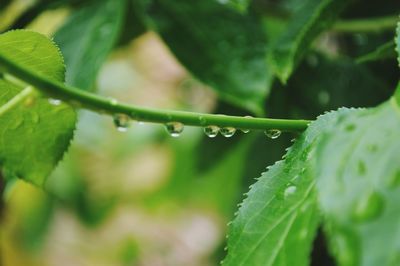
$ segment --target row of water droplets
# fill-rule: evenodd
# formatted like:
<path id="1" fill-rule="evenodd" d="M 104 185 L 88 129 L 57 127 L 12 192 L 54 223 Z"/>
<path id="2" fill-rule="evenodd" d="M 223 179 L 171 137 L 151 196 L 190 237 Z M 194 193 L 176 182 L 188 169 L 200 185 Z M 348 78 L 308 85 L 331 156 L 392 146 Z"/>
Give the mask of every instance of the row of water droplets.
<path id="1" fill-rule="evenodd" d="M 237 129 L 233 127 L 223 127 L 221 128 L 215 125 L 208 125 L 203 128 L 204 134 L 210 138 L 214 138 L 220 133 L 223 137 L 229 138 L 235 135 Z M 131 117 L 125 114 L 115 114 L 113 118 L 114 123 L 118 131 L 122 132 L 126 132 L 130 125 L 131 121 Z M 170 136 L 175 137 L 179 137 L 184 129 L 184 125 L 179 122 L 169 122 L 165 124 L 165 127 Z M 272 139 L 276 139 L 281 135 L 281 131 L 276 129 L 271 129 L 269 130 L 265 130 L 264 132 L 266 136 Z M 57 99 L 49 98 L 49 103 L 56 106 L 61 105 L 62 101 Z M 240 129 L 241 132 L 247 133 L 251 131 L 248 129 Z M 113 99 L 109 102 L 114 105 L 118 102 Z M 253 118 L 250 116 L 245 116 L 245 118 Z"/>
<path id="2" fill-rule="evenodd" d="M 233 136 L 237 131 L 237 129 L 233 127 L 219 127 L 215 125 L 208 125 L 203 128 L 204 134 L 210 138 L 214 138 L 220 133 L 223 137 L 229 138 Z M 123 132 L 127 131 L 131 123 L 131 119 L 128 115 L 124 114 L 118 114 L 114 116 L 114 123 L 118 131 Z M 179 137 L 184 129 L 184 125 L 180 122 L 169 122 L 165 124 L 166 130 L 171 137 Z M 266 136 L 272 139 L 276 139 L 281 135 L 281 131 L 276 129 L 271 129 L 264 132 Z M 247 133 L 251 131 L 248 129 L 240 129 L 240 132 Z"/>

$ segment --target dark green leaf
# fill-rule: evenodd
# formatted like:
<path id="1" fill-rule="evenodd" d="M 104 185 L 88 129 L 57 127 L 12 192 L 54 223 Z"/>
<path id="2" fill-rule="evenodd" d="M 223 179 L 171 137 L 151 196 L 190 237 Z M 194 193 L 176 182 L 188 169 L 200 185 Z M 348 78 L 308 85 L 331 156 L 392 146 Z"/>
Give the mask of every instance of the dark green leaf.
<path id="1" fill-rule="evenodd" d="M 65 24 L 58 30 L 54 37 L 55 42 L 59 45 L 64 56 L 67 68 L 66 82 L 71 85 L 77 86 L 82 89 L 88 90 L 92 89 L 97 73 L 118 39 L 122 24 L 124 20 L 126 4 L 126 0 L 103 0 L 101 1 L 93 1 L 90 5 L 86 5 L 80 9 L 72 13 Z"/>
<path id="2" fill-rule="evenodd" d="M 145 19 L 151 27 L 158 31 L 179 60 L 199 79 L 213 87 L 226 100 L 259 114 L 262 113 L 262 103 L 268 93 L 271 79 L 265 60 L 267 45 L 261 24 L 253 14 L 243 15 L 213 0 L 196 1 L 174 0 L 165 1 L 155 0 L 144 6 L 147 15 Z"/>
<path id="3" fill-rule="evenodd" d="M 47 98 L 39 97 L 30 86 L 17 86 L 15 82 L 9 82 L 10 78 L 5 75 L 0 81 L 0 163 L 4 174 L 6 178 L 18 177 L 36 184 L 41 185 L 62 157 L 72 137 L 76 119 L 75 111 L 65 103 L 55 106 L 50 104 Z M 45 75 L 50 79 L 61 82 L 64 80 L 64 65 L 61 54 L 55 45 L 43 35 L 27 31 L 14 31 L 0 35 L 0 53 L 11 58 L 28 69 Z"/>
<path id="4" fill-rule="evenodd" d="M 287 28 L 273 45 L 272 49 L 269 50 L 268 62 L 281 81 L 285 83 L 307 50 L 314 39 L 324 30 L 331 26 L 332 24 L 344 8 L 349 1 L 345 0 L 307 0 L 302 7 L 298 9 L 289 24 Z"/>
<path id="5" fill-rule="evenodd" d="M 321 208 L 326 218 L 326 229 L 329 235 L 331 244 L 331 250 L 337 259 L 340 265 L 400 265 L 400 244 L 399 240 L 400 228 L 400 143 L 398 139 L 400 131 L 400 110 L 397 102 L 393 99 L 373 109 L 359 109 L 343 114 L 339 114 L 336 121 L 332 121 L 331 126 L 326 129 L 320 141 L 315 158 L 314 166 L 316 170 L 318 195 Z"/>
<path id="6" fill-rule="evenodd" d="M 332 113 L 321 117 L 309 127 L 289 150 L 283 160 L 278 162 L 267 170 L 251 188 L 236 217 L 230 226 L 228 242 L 228 255 L 223 264 L 226 265 L 309 265 L 309 256 L 312 244 L 319 221 L 319 214 L 317 210 L 316 197 L 314 190 L 315 180 L 307 167 L 309 160 L 315 153 L 315 143 L 320 131 L 329 124 L 336 114 Z"/>

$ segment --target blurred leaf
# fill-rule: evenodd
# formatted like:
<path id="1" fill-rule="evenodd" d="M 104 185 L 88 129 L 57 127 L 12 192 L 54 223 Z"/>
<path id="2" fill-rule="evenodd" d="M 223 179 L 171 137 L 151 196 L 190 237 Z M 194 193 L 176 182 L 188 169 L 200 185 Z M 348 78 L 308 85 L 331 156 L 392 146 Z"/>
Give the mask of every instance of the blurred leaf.
<path id="1" fill-rule="evenodd" d="M 392 40 L 378 47 L 373 51 L 369 53 L 359 57 L 356 59 L 356 63 L 360 63 L 358 64 L 385 59 L 394 57 L 396 56 L 395 51 L 395 44 Z"/>
<path id="2" fill-rule="evenodd" d="M 358 109 L 338 116 L 336 121 L 332 121 L 331 126 L 325 130 L 319 143 L 314 165 L 317 176 L 317 186 L 320 206 L 325 215 L 327 224 L 326 228 L 330 238 L 332 252 L 337 258 L 339 265 L 400 265 L 400 259 L 399 255 L 400 245 L 398 236 L 400 231 L 400 204 L 400 143 L 398 139 L 400 131 L 399 106 L 393 99 L 373 109 Z"/>
<path id="3" fill-rule="evenodd" d="M 79 2 L 79 0 L 38 0 L 40 1 L 35 1 L 21 14 L 19 14 L 15 21 L 8 28 L 8 30 L 19 29 L 25 28 L 33 21 L 44 12 L 47 10 L 58 8 L 61 6 L 71 4 L 75 2 Z"/>
<path id="4" fill-rule="evenodd" d="M 126 12 L 124 23 L 122 27 L 122 31 L 119 37 L 118 44 L 118 46 L 127 44 L 133 40 L 146 32 L 146 27 L 140 19 L 134 9 L 134 7 L 132 1 L 128 1 L 127 3 Z"/>
<path id="5" fill-rule="evenodd" d="M 332 58 L 316 53 L 310 53 L 305 59 L 303 64 L 295 72 L 289 81 L 286 88 L 287 92 L 287 102 L 282 105 L 286 109 L 290 106 L 292 114 L 280 114 L 280 116 L 293 116 L 312 119 L 325 111 L 332 110 L 345 106 L 350 107 L 372 107 L 388 99 L 394 91 L 382 76 L 374 75 L 374 72 L 365 66 L 357 64 L 349 58 L 343 57 Z M 363 97 L 359 97 L 362 93 Z"/>
<path id="6" fill-rule="evenodd" d="M 12 0 L 2 0 L 0 3 L 0 10 L 6 7 L 11 1 Z"/>
<path id="7" fill-rule="evenodd" d="M 229 228 L 228 247 L 228 254 L 223 265 L 309 265 L 309 257 L 313 240 L 319 223 L 319 215 L 316 204 L 316 196 L 314 190 L 314 177 L 307 167 L 309 160 L 315 153 L 315 143 L 322 129 L 329 125 L 336 114 L 331 113 L 321 117 L 308 128 L 288 151 L 283 160 L 276 163 L 265 172 L 250 189 L 248 196 L 243 202 L 236 217 Z"/>
<path id="8" fill-rule="evenodd" d="M 400 67 L 400 21 L 399 21 L 397 26 L 396 33 L 395 41 L 396 45 L 396 50 L 398 54 L 398 63 Z"/>
<path id="9" fill-rule="evenodd" d="M 262 27 L 256 16 L 252 14 L 244 15 L 236 12 L 214 0 L 195 1 L 175 0 L 163 1 L 155 0 L 143 5 L 147 15 L 143 15 L 148 25 L 158 31 L 179 60 L 198 78 L 215 89 L 223 99 L 261 115 L 263 110 L 262 104 L 269 91 L 271 77 L 265 61 L 267 45 Z"/>
<path id="10" fill-rule="evenodd" d="M 15 228 L 13 231 L 13 238 L 18 241 L 23 248 L 32 251 L 38 251 L 46 242 L 45 236 L 49 229 L 49 225 L 53 216 L 54 203 L 50 196 L 43 190 L 26 183 L 20 181 L 15 184 L 7 205 L 10 209 L 8 215 L 16 220 Z"/>
<path id="11" fill-rule="evenodd" d="M 66 22 L 56 33 L 54 37 L 55 42 L 59 45 L 64 56 L 67 67 L 66 82 L 71 85 L 73 85 L 85 90 L 91 90 L 100 68 L 118 39 L 124 19 L 126 7 L 126 0 L 103 0 L 99 1 L 94 1 L 90 4 L 82 7 L 71 15 Z"/>
<path id="12" fill-rule="evenodd" d="M 11 83 L 3 77 L 0 81 L 0 129 L 0 160 L 5 178 L 18 177 L 36 184 L 41 185 L 62 157 L 72 138 L 75 125 L 76 117 L 74 110 L 66 104 L 55 106 L 50 104 L 47 98 L 37 96 L 35 92 L 27 93 L 28 88 L 22 88 Z M 46 37 L 37 33 L 26 31 L 13 31 L 0 35 L 0 52 L 3 56 L 11 58 L 15 62 L 21 64 L 27 69 L 37 72 L 53 80 L 62 82 L 64 78 L 64 63 L 57 47 Z M 28 94 L 24 101 L 24 93 Z"/>
<path id="13" fill-rule="evenodd" d="M 214 0 L 222 4 L 227 4 L 230 6 L 231 6 L 240 12 L 245 12 L 250 4 L 251 0 Z"/>
<path id="14" fill-rule="evenodd" d="M 300 9 L 298 9 L 287 27 L 287 28 L 273 45 L 272 49 L 269 50 L 268 61 L 271 67 L 283 83 L 287 83 L 286 82 L 314 39 L 324 30 L 331 26 L 334 21 L 343 10 L 349 1 L 345 0 L 307 0 Z"/>

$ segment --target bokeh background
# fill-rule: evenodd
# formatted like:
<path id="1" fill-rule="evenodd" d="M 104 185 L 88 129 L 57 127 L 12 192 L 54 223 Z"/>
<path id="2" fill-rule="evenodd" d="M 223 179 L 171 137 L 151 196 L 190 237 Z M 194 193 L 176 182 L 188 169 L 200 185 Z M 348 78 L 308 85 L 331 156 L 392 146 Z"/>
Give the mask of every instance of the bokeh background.
<path id="1" fill-rule="evenodd" d="M 179 138 L 171 138 L 162 125 L 133 122 L 127 132 L 117 131 L 111 117 L 83 110 L 78 112 L 80 119 L 70 149 L 46 183 L 45 191 L 22 181 L 17 181 L 6 186 L 1 218 L 1 262 L 3 266 L 88 265 L 135 265 L 152 266 L 217 265 L 224 256 L 226 228 L 245 192 L 266 167 L 282 157 L 295 134 L 284 134 L 276 140 L 269 139 L 261 132 L 237 133 L 234 137 L 227 139 L 220 136 L 214 139 L 207 138 L 201 129 L 187 127 Z M 388 98 L 395 87 L 398 75 L 394 54 L 379 60 L 361 64 L 354 60 L 395 36 L 392 31 L 350 34 L 328 31 L 319 37 L 286 86 L 276 81 L 265 104 L 265 110 L 269 117 L 314 119 L 318 114 L 343 106 L 373 106 Z M 138 27 L 134 33 L 125 33 L 100 70 L 96 83 L 97 93 L 129 103 L 149 107 L 237 115 L 253 115 L 219 99 L 214 90 L 194 78 L 177 60 L 157 33 Z M 0 32 L 18 25 L 52 36 L 79 4 L 55 6 L 39 13 L 28 24 L 21 19 L 40 3 L 50 1 L 18 0 L 0 0 Z M 392 10 L 377 5 L 370 1 L 360 1 L 343 16 L 350 18 L 368 17 L 373 10 L 375 15 L 391 14 Z M 257 1 L 259 5 L 292 12 L 301 1 Z M 324 248 L 323 240 L 320 235 L 315 243 L 314 262 L 332 263 Z M 285 24 L 265 15 L 265 31 L 272 35 Z M 388 2 L 395 7 L 397 0 Z"/>

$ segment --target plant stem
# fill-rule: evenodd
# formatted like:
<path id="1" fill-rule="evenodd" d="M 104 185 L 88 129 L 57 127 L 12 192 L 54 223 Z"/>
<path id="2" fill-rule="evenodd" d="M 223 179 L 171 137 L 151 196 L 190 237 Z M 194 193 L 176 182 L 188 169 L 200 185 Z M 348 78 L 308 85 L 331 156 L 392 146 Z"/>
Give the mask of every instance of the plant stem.
<path id="1" fill-rule="evenodd" d="M 232 116 L 209 114 L 204 114 L 189 112 L 166 110 L 153 109 L 145 108 L 119 103 L 114 99 L 107 98 L 75 88 L 66 86 L 59 82 L 52 81 L 17 64 L 3 55 L 0 55 L 0 72 L 5 72 L 34 87 L 50 96 L 93 111 L 115 115 L 118 114 L 124 114 L 138 121 L 159 123 L 178 122 L 191 126 L 198 126 L 203 127 L 209 125 L 214 125 L 220 127 L 233 127 L 243 129 L 254 129 L 263 130 L 276 129 L 282 131 L 296 132 L 305 130 L 311 121 L 303 120 L 272 119 L 260 118 L 249 118 L 236 116 Z"/>
<path id="2" fill-rule="evenodd" d="M 342 32 L 377 32 L 385 30 L 394 30 L 397 23 L 400 19 L 398 15 L 393 16 L 381 17 L 361 19 L 345 20 L 340 20 L 332 26 L 332 30 Z"/>

